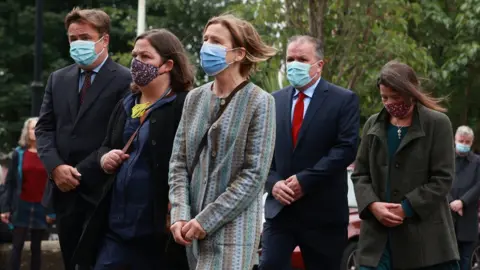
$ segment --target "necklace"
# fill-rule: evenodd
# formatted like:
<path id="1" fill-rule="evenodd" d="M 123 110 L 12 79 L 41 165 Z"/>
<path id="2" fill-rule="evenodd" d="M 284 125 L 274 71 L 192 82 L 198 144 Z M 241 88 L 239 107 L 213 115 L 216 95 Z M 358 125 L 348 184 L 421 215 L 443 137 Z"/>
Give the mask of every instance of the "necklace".
<path id="1" fill-rule="evenodd" d="M 406 127 L 407 126 L 402 126 L 397 124 L 393 124 L 396 128 L 397 126 L 397 129 L 398 139 L 401 140 L 403 134 L 402 133 L 402 129 Z"/>

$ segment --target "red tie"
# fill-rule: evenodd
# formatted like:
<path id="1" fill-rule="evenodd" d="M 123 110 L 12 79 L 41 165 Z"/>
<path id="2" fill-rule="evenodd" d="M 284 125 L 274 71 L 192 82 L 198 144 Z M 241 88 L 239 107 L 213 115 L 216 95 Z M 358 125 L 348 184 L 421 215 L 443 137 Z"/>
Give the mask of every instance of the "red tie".
<path id="1" fill-rule="evenodd" d="M 93 73 L 92 71 L 85 71 L 85 77 L 80 93 L 80 104 L 83 104 L 84 99 L 87 91 L 88 89 L 91 85 L 91 77 Z"/>
<path id="2" fill-rule="evenodd" d="M 304 100 L 306 96 L 303 92 L 299 92 L 296 104 L 295 105 L 292 124 L 292 132 L 293 146 L 295 147 L 297 142 L 298 134 L 300 130 L 303 121 L 304 113 Z"/>

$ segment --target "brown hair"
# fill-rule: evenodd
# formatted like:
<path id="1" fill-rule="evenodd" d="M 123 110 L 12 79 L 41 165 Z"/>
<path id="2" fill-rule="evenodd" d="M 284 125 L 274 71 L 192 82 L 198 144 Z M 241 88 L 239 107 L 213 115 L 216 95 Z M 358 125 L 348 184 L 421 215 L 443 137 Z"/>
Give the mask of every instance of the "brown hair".
<path id="1" fill-rule="evenodd" d="M 241 61 L 240 71 L 241 75 L 245 77 L 250 75 L 256 68 L 257 63 L 265 61 L 276 54 L 276 49 L 265 44 L 256 30 L 253 25 L 246 21 L 238 18 L 232 15 L 231 14 L 214 17 L 209 20 L 204 28 L 204 33 L 211 24 L 220 24 L 227 28 L 232 36 L 233 48 L 238 47 L 243 47 L 246 51 L 246 57 Z"/>
<path id="2" fill-rule="evenodd" d="M 66 15 L 64 22 L 67 32 L 69 27 L 73 23 L 86 23 L 92 26 L 97 30 L 100 35 L 109 34 L 110 32 L 110 17 L 103 11 L 99 9 L 81 9 L 77 7 Z"/>
<path id="3" fill-rule="evenodd" d="M 394 91 L 399 92 L 402 96 L 414 99 L 426 107 L 436 111 L 445 112 L 448 110 L 439 104 L 445 99 L 443 98 L 434 98 L 428 93 L 423 92 L 418 77 L 412 68 L 406 64 L 394 60 L 387 63 L 381 70 L 380 75 L 377 81 L 377 87 L 383 85 L 390 88 Z"/>
<path id="4" fill-rule="evenodd" d="M 188 56 L 180 40 L 171 32 L 165 29 L 153 29 L 143 33 L 136 38 L 135 42 L 141 39 L 146 39 L 161 57 L 163 62 L 170 60 L 172 60 L 174 64 L 172 69 L 170 72 L 170 84 L 173 92 L 181 92 L 190 90 L 193 86 L 194 82 L 194 71 L 193 67 L 190 63 Z M 133 83 L 131 88 L 134 92 L 139 90 L 138 86 Z"/>

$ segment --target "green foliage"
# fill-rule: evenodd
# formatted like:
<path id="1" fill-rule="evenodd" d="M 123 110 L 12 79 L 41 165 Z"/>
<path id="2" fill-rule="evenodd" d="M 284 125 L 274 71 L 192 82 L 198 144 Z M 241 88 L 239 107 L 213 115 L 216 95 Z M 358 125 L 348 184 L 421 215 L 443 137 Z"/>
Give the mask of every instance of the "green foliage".
<path id="1" fill-rule="evenodd" d="M 395 59 L 405 62 L 413 67 L 419 75 L 425 78 L 424 87 L 436 96 L 448 96 L 448 113 L 454 125 L 467 124 L 472 126 L 476 132 L 480 131 L 480 78 L 480 0 L 337 0 L 328 2 L 323 24 L 325 59 L 326 63 L 322 77 L 356 92 L 361 98 L 362 122 L 382 106 L 375 84 L 379 71 L 386 62 Z M 309 34 L 309 0 L 304 0 L 147 0 L 147 28 L 167 28 L 179 37 L 188 51 L 191 61 L 197 68 L 197 85 L 202 84 L 208 79 L 199 66 L 199 51 L 201 47 L 203 29 L 209 18 L 225 13 L 231 13 L 248 20 L 254 25 L 266 43 L 276 48 L 279 52 L 268 61 L 259 65 L 259 70 L 252 74 L 252 80 L 267 91 L 272 92 L 287 85 L 284 74 L 284 61 L 287 41 L 292 35 Z M 34 15 L 34 1 L 22 0 L 3 0 L 0 4 L 0 150 L 7 150 L 15 146 L 23 121 L 30 113 L 30 86 L 33 76 Z M 63 22 L 64 16 L 75 6 L 102 8 L 111 16 L 112 22 L 110 49 L 113 59 L 126 66 L 130 65 L 133 42 L 136 36 L 137 0 L 71 0 L 67 1 L 44 1 L 43 74 L 44 83 L 51 72 L 72 63 L 68 51 L 68 43 Z"/>

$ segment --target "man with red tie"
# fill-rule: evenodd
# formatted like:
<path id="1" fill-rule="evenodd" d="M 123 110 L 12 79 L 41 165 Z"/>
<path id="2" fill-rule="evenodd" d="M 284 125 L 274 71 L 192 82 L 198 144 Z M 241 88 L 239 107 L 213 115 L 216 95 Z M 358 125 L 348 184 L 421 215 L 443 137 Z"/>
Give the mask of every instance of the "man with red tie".
<path id="1" fill-rule="evenodd" d="M 275 152 L 269 176 L 266 185 L 267 199 L 265 205 L 265 221 L 262 239 L 262 254 L 260 262 L 260 270 L 277 270 L 290 269 L 290 256 L 295 247 L 300 246 L 306 269 L 338 270 L 344 248 L 347 242 L 347 230 L 349 214 L 347 196 L 348 190 L 346 168 L 355 158 L 359 133 L 359 101 L 355 93 L 330 83 L 321 77 L 324 61 L 321 41 L 309 36 L 295 36 L 290 39 L 287 50 L 287 77 L 291 85 L 274 93 L 277 117 L 277 130 Z"/>

